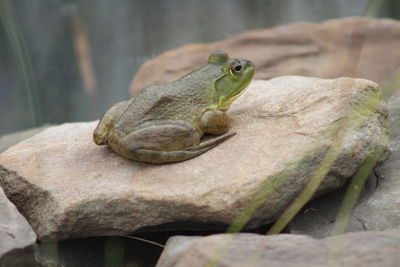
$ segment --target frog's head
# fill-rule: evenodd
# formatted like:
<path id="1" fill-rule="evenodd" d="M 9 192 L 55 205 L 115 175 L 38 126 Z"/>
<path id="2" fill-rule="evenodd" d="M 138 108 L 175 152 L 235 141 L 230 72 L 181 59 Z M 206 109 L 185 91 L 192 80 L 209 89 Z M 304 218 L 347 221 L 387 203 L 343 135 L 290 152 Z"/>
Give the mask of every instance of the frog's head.
<path id="1" fill-rule="evenodd" d="M 254 75 L 255 71 L 255 67 L 254 63 L 248 60 L 239 58 L 234 59 L 230 59 L 226 53 L 221 51 L 218 51 L 213 53 L 209 56 L 208 63 L 211 64 L 221 65 L 221 76 L 216 79 L 215 84 L 215 89 L 217 93 L 218 99 L 218 109 L 223 110 L 227 110 L 232 102 L 237 99 L 244 90 L 248 85 L 252 79 Z"/>

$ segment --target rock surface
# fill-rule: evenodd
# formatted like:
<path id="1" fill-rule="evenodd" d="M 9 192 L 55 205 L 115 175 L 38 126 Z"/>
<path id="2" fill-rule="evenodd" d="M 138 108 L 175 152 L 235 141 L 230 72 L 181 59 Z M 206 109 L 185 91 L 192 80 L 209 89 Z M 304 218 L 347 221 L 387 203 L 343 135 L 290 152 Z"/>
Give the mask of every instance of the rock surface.
<path id="1" fill-rule="evenodd" d="M 345 78 L 330 80 L 290 76 L 264 81 L 255 81 L 231 107 L 232 130 L 238 132 L 235 136 L 197 158 L 176 164 L 152 165 L 125 160 L 104 146 L 96 146 L 92 140 L 92 133 L 98 122 L 66 124 L 48 129 L 0 154 L 0 182 L 9 198 L 15 203 L 34 228 L 40 239 L 63 239 L 89 236 L 122 235 L 150 227 L 160 230 L 164 224 L 173 229 L 173 223 L 191 223 L 224 226 L 228 225 L 247 208 L 259 191 L 273 189 L 267 200 L 254 214 L 248 227 L 255 227 L 273 221 L 294 199 L 302 190 L 330 148 L 343 149 L 319 188 L 319 194 L 341 186 L 352 175 L 367 156 L 378 149 L 385 149 L 388 142 L 388 130 L 386 126 L 386 112 L 383 102 L 377 98 L 371 114 L 360 108 L 361 99 L 381 93 L 376 84 L 366 80 Z M 185 226 L 178 224 L 181 230 Z"/>
<path id="2" fill-rule="evenodd" d="M 232 57 L 242 57 L 254 61 L 257 68 L 255 79 L 267 79 L 284 75 L 300 75 L 325 78 L 335 78 L 345 76 L 369 79 L 382 84 L 392 78 L 394 74 L 400 72 L 400 50 L 397 45 L 400 41 L 400 22 L 387 19 L 361 18 L 344 18 L 346 19 L 330 20 L 323 23 L 300 23 L 285 25 L 267 29 L 248 31 L 222 41 L 206 44 L 190 44 L 164 53 L 145 63 L 137 73 L 131 84 L 131 91 L 133 95 L 143 88 L 151 85 L 174 81 L 195 68 L 205 63 L 210 52 L 217 50 L 224 50 Z"/>
<path id="3" fill-rule="evenodd" d="M 157 263 L 157 266 L 176 266 L 176 265 L 180 259 L 180 258 L 189 248 L 193 243 L 194 241 L 203 239 L 203 237 L 201 236 L 174 236 L 169 238 L 161 255 Z"/>
<path id="4" fill-rule="evenodd" d="M 395 230 L 378 232 L 360 232 L 322 239 L 314 239 L 306 236 L 285 234 L 272 236 L 267 236 L 252 234 L 227 235 L 227 234 L 214 235 L 198 239 L 191 237 L 172 237 L 169 241 L 158 262 L 157 267 L 206 266 L 211 263 L 218 263 L 218 266 L 242 267 L 246 266 L 291 267 L 337 266 L 356 267 L 360 266 L 367 267 L 380 267 L 398 266 L 400 259 L 400 230 Z"/>
<path id="5" fill-rule="evenodd" d="M 34 255 L 34 245 L 36 241 L 36 236 L 32 229 L 26 220 L 18 211 L 14 205 L 8 200 L 1 187 L 0 188 L 0 266 L 35 266 Z"/>

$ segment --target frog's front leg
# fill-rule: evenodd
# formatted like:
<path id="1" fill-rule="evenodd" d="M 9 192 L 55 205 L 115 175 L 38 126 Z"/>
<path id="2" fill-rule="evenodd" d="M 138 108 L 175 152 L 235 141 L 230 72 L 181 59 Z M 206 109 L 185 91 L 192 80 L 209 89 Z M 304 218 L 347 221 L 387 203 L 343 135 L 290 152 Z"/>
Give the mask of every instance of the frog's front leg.
<path id="1" fill-rule="evenodd" d="M 93 138 L 95 143 L 98 145 L 104 145 L 108 143 L 107 140 L 108 131 L 120 117 L 126 109 L 130 102 L 130 100 L 126 100 L 128 101 L 123 101 L 116 104 L 111 107 L 104 115 L 97 126 L 93 134 Z"/>
<path id="2" fill-rule="evenodd" d="M 116 152 L 125 157 L 133 160 L 154 163 L 162 163 L 183 161 L 197 156 L 207 151 L 233 135 L 229 134 L 217 137 L 199 144 L 201 136 L 198 130 L 188 122 L 180 120 L 170 120 L 166 121 L 154 121 L 145 123 L 138 129 L 115 142 L 109 143 Z"/>
<path id="3" fill-rule="evenodd" d="M 226 113 L 226 112 L 218 110 L 208 110 L 202 115 L 201 119 L 200 124 L 203 130 L 207 133 L 220 135 L 221 134 L 227 133 L 230 128 L 230 119 Z"/>

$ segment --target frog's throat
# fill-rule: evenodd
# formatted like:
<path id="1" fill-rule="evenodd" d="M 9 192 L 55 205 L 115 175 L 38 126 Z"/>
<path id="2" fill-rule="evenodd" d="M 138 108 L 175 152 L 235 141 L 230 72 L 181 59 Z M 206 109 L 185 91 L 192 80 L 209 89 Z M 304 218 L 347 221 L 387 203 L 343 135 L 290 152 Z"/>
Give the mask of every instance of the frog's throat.
<path id="1" fill-rule="evenodd" d="M 223 74 L 213 81 L 213 87 L 215 92 L 216 98 L 214 103 L 216 103 L 214 108 L 223 111 L 227 111 L 232 103 L 244 92 L 247 87 L 249 83 L 245 84 L 242 88 L 241 90 L 236 90 L 233 94 L 229 95 L 219 95 L 216 89 L 216 82 L 217 82 L 225 76 L 225 74 Z"/>
<path id="2" fill-rule="evenodd" d="M 230 106 L 244 91 L 244 89 L 242 89 L 235 94 L 226 98 L 223 96 L 219 98 L 218 107 L 219 110 L 224 111 L 228 110 Z"/>

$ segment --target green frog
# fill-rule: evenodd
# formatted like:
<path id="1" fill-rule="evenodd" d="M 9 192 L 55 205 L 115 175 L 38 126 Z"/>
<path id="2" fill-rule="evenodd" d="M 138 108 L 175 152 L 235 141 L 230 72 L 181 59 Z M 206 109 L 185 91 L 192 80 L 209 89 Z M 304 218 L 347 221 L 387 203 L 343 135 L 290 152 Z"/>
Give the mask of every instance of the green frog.
<path id="1" fill-rule="evenodd" d="M 232 103 L 244 90 L 253 78 L 255 71 L 255 65 L 251 61 L 239 58 L 230 59 L 225 52 L 218 51 L 210 54 L 206 64 L 186 75 L 174 82 L 164 85 L 158 85 L 145 88 L 133 99 L 115 104 L 103 116 L 94 132 L 94 142 L 99 145 L 108 145 L 118 154 L 128 159 L 152 163 L 163 163 L 184 161 L 197 156 L 211 149 L 235 134 L 234 132 L 229 132 L 230 120 L 226 112 Z M 206 133 L 212 134 L 213 138 L 200 142 L 202 137 Z"/>

